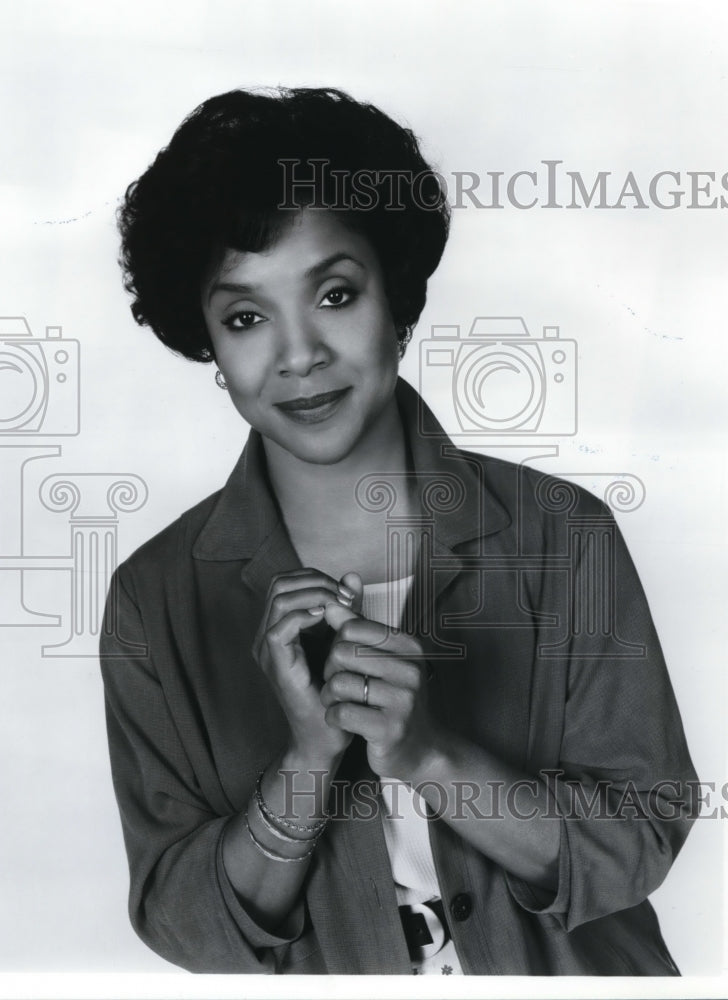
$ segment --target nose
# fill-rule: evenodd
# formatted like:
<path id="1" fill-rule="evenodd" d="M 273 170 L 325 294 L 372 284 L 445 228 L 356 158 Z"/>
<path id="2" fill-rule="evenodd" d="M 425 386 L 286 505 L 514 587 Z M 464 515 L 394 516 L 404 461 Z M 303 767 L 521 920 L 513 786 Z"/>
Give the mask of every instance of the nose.
<path id="1" fill-rule="evenodd" d="M 327 367 L 331 359 L 331 352 L 315 322 L 299 315 L 288 320 L 280 326 L 277 360 L 278 373 L 283 377 L 305 377 L 314 369 Z"/>

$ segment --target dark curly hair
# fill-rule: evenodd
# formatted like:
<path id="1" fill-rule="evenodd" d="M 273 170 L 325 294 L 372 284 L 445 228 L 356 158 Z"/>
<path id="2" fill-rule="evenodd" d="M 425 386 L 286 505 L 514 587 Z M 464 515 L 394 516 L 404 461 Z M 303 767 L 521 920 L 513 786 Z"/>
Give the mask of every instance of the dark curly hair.
<path id="1" fill-rule="evenodd" d="M 202 282 L 228 249 L 259 252 L 272 244 L 288 211 L 313 205 L 340 211 L 343 220 L 369 238 L 382 266 L 386 293 L 403 352 L 426 301 L 427 280 L 439 262 L 448 236 L 449 210 L 441 184 L 420 153 L 416 136 L 372 105 L 358 102 L 338 89 L 295 88 L 266 93 L 236 90 L 208 99 L 187 117 L 145 173 L 130 185 L 118 213 L 124 286 L 134 297 L 131 310 L 137 323 L 149 325 L 166 346 L 190 359 L 207 362 L 214 358 L 200 303 Z M 355 184 L 341 188 L 347 178 Z"/>

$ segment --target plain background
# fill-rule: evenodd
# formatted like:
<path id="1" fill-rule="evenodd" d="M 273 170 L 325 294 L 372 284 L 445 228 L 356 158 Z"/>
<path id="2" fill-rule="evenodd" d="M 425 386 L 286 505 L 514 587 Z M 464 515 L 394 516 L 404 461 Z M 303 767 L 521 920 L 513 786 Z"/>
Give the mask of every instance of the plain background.
<path id="1" fill-rule="evenodd" d="M 720 2 L 381 2 L 131 2 L 32 2 L 0 9 L 1 246 L 0 315 L 26 315 L 36 337 L 53 324 L 81 343 L 81 432 L 28 477 L 24 509 L 25 552 L 41 557 L 68 554 L 68 520 L 39 508 L 36 484 L 49 473 L 132 473 L 145 479 L 150 495 L 145 507 L 118 522 L 121 559 L 188 507 L 223 484 L 244 442 L 246 428 L 213 381 L 214 369 L 175 358 L 132 320 L 119 278 L 114 213 L 125 186 L 144 169 L 187 112 L 208 96 L 242 85 L 333 85 L 375 103 L 414 129 L 441 172 L 542 170 L 541 159 L 558 159 L 588 180 L 604 169 L 620 181 L 630 169 L 644 186 L 659 170 L 727 171 L 726 10 Z M 543 210 L 455 210 L 450 242 L 401 373 L 416 385 L 418 344 L 433 324 L 469 324 L 475 315 L 523 315 L 534 333 L 551 324 L 579 343 L 579 429 L 543 467 L 558 473 L 632 473 L 646 484 L 644 505 L 619 519 L 643 581 L 666 655 L 698 774 L 720 788 L 725 780 L 724 718 L 725 436 L 727 210 Z M 26 576 L 27 599 L 35 611 L 64 616 L 60 628 L 2 628 L 0 886 L 0 972 L 175 972 L 136 939 L 126 918 L 126 863 L 108 767 L 100 677 L 94 659 L 41 657 L 41 644 L 64 639 L 68 625 L 70 574 L 40 570 Z M 685 975 L 717 976 L 723 968 L 723 822 L 705 818 L 697 824 L 665 884 L 653 897 L 668 945 Z M 674 995 L 705 994 L 715 985 L 684 980 Z M 12 976 L 0 988 L 16 996 L 31 988 Z M 105 980 L 95 995 L 118 995 L 120 988 Z"/>

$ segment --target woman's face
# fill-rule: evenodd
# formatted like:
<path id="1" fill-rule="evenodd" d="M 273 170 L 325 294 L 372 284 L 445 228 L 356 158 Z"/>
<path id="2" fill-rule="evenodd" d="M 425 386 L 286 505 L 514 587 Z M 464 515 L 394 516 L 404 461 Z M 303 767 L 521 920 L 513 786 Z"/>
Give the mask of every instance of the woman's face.
<path id="1" fill-rule="evenodd" d="M 203 288 L 202 308 L 218 365 L 226 381 L 232 401 L 243 418 L 266 438 L 304 461 L 328 465 L 348 457 L 392 412 L 398 365 L 398 340 L 386 296 L 379 260 L 367 238 L 349 229 L 334 213 L 309 209 L 296 214 L 267 251 L 256 253 L 228 250 L 220 267 Z"/>

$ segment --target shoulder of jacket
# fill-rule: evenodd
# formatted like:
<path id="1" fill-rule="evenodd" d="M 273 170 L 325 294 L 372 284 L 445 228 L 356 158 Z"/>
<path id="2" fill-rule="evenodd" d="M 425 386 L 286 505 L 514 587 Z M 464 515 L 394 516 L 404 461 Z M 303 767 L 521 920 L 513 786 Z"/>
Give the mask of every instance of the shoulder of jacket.
<path id="1" fill-rule="evenodd" d="M 547 516 L 556 514 L 575 513 L 581 516 L 604 516 L 610 512 L 605 503 L 587 489 L 572 481 L 531 467 L 493 456 L 459 450 L 460 457 L 477 464 L 481 470 L 483 484 L 508 511 L 513 513 L 515 507 L 525 505 L 533 513 Z"/>
<path id="2" fill-rule="evenodd" d="M 212 512 L 222 490 L 218 490 L 181 514 L 173 521 L 153 536 L 143 543 L 118 565 L 117 571 L 124 575 L 128 573 L 145 578 L 162 574 L 178 558 L 181 549 L 191 554 L 192 544 Z"/>

